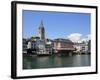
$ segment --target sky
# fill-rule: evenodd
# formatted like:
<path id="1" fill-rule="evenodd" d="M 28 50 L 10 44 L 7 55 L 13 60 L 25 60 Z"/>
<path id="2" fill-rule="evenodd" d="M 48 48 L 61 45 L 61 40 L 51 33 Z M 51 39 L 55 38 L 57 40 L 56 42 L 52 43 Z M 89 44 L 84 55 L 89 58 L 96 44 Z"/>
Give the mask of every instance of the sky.
<path id="1" fill-rule="evenodd" d="M 72 12 L 55 12 L 47 11 L 49 12 L 45 11 L 39 11 L 27 10 L 23 10 L 22 17 L 23 34 L 23 38 L 29 38 L 33 36 L 38 36 L 38 28 L 41 22 L 42 19 L 45 30 L 45 37 L 48 38 L 52 39 L 61 38 L 67 38 L 78 41 L 78 40 L 90 37 L 90 28 L 91 24 L 90 26 L 91 22 L 90 24 L 91 17 L 90 13 L 80 13 L 76 12 L 78 13 Z"/>

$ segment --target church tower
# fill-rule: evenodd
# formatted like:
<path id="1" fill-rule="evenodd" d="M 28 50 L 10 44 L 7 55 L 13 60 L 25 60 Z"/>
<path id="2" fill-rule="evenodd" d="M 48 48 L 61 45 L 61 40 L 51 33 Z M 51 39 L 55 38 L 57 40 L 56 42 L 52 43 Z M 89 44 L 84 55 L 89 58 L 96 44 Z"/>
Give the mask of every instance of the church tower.
<path id="1" fill-rule="evenodd" d="M 45 31 L 42 19 L 38 29 L 39 31 L 39 36 L 41 40 L 45 40 Z"/>

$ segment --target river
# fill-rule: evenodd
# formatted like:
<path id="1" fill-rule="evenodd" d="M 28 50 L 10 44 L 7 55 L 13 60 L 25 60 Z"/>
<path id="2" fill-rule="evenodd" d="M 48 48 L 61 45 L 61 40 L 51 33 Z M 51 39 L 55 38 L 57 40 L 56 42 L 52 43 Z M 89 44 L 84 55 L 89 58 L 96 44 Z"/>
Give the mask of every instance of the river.
<path id="1" fill-rule="evenodd" d="M 90 66 L 91 64 L 91 60 L 90 62 L 91 58 L 90 56 L 92 55 L 88 54 L 82 54 L 80 55 L 76 54 L 78 55 L 66 56 L 59 56 L 55 55 L 47 56 L 31 56 L 23 57 L 23 69 L 32 69 L 47 68 L 51 68 L 66 67 L 75 67 Z"/>

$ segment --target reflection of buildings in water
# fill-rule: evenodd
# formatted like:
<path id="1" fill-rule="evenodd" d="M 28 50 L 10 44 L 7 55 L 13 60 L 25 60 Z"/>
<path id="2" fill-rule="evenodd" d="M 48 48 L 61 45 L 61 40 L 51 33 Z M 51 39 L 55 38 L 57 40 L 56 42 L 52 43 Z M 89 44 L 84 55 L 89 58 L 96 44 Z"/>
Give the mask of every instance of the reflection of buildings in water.
<path id="1" fill-rule="evenodd" d="M 90 66 L 91 64 L 91 60 L 90 55 L 76 55 L 78 56 L 74 56 L 72 60 L 73 60 L 72 65 L 75 66 Z"/>
<path id="2" fill-rule="evenodd" d="M 37 64 L 36 65 L 43 68 L 52 66 L 51 62 L 49 57 L 45 56 L 41 56 L 43 57 L 37 57 Z"/>
<path id="3" fill-rule="evenodd" d="M 56 56 L 54 58 L 54 64 L 57 64 L 54 66 L 59 66 L 57 67 L 62 66 L 62 62 L 60 57 Z"/>
<path id="4" fill-rule="evenodd" d="M 72 61 L 73 59 L 72 65 L 77 66 L 75 65 L 80 66 L 82 65 L 82 60 L 81 55 L 78 55 L 74 57 L 73 57 Z"/>
<path id="5" fill-rule="evenodd" d="M 24 65 L 23 63 L 23 69 L 31 69 L 31 64 L 32 66 L 31 61 L 28 60 L 24 58 L 23 61 Z"/>

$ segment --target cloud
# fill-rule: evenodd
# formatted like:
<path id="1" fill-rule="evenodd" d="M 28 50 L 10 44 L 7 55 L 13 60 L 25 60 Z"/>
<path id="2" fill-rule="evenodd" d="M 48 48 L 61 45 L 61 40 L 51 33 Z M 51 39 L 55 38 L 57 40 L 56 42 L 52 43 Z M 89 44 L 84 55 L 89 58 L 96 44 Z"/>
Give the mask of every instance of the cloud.
<path id="1" fill-rule="evenodd" d="M 78 33 L 73 33 L 69 35 L 68 38 L 69 39 L 73 42 L 77 42 L 81 40 L 82 34 Z"/>
<path id="2" fill-rule="evenodd" d="M 91 39 L 91 35 L 89 33 L 87 36 L 88 41 L 89 40 Z"/>
<path id="3" fill-rule="evenodd" d="M 81 43 L 83 41 L 89 41 L 91 39 L 91 35 L 89 34 L 87 35 L 81 39 Z"/>
<path id="4" fill-rule="evenodd" d="M 77 33 L 74 33 L 70 34 L 67 38 L 71 40 L 73 42 L 77 42 L 81 43 L 81 42 L 90 40 L 91 36 L 90 34 L 89 34 L 85 36 L 81 35 L 83 34 Z"/>

